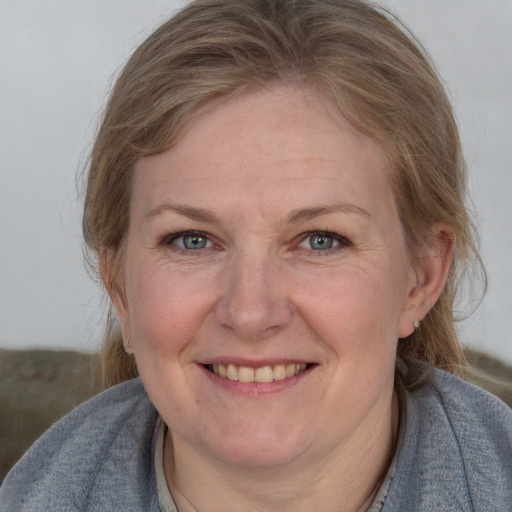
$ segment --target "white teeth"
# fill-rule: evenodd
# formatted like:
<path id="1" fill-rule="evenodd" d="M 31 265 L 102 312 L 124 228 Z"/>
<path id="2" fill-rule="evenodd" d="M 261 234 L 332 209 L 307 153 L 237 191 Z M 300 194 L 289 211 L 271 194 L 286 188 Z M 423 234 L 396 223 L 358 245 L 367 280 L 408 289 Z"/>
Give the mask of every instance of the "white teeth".
<path id="1" fill-rule="evenodd" d="M 264 366 L 266 367 L 261 367 L 256 369 L 255 374 L 255 381 L 258 382 L 272 382 L 274 379 L 274 375 L 273 370 L 271 366 Z"/>
<path id="2" fill-rule="evenodd" d="M 294 374 L 295 376 L 295 364 L 289 364 L 287 365 L 286 366 L 286 377 L 292 377 Z"/>
<path id="3" fill-rule="evenodd" d="M 274 376 L 274 380 L 284 380 L 286 377 L 286 368 L 284 364 L 274 365 L 273 370 Z"/>
<path id="4" fill-rule="evenodd" d="M 233 381 L 248 382 L 258 382 L 262 383 L 283 380 L 294 376 L 307 368 L 307 363 L 301 364 L 280 364 L 272 366 L 266 366 L 255 368 L 242 366 L 238 366 L 233 364 L 215 364 L 209 365 L 209 369 L 219 376 Z"/>
<path id="5" fill-rule="evenodd" d="M 227 378 L 230 380 L 237 381 L 239 376 L 238 373 L 238 367 L 233 364 L 228 364 L 227 367 Z"/>
<path id="6" fill-rule="evenodd" d="M 240 366 L 238 370 L 238 380 L 241 382 L 254 382 L 255 378 L 255 373 L 253 368 L 248 367 Z M 235 379 L 230 379 L 233 380 Z"/>

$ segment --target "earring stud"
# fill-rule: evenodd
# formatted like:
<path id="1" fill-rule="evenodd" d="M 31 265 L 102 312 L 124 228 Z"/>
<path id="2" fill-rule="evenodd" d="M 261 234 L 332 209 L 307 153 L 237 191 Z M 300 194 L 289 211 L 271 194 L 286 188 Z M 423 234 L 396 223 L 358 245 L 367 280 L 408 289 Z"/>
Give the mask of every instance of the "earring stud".
<path id="1" fill-rule="evenodd" d="M 415 320 L 413 323 L 414 328 L 415 330 L 419 328 L 420 324 L 420 321 L 419 320 Z"/>
<path id="2" fill-rule="evenodd" d="M 130 355 L 134 354 L 134 350 L 129 346 L 130 342 L 130 340 L 129 336 L 125 339 L 123 339 L 123 347 L 125 351 L 128 355 Z"/>

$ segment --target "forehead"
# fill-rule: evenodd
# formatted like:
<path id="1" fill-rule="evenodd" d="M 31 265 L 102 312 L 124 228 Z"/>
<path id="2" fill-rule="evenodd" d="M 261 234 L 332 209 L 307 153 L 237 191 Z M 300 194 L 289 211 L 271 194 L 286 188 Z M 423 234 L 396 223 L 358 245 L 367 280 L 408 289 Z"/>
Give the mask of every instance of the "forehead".
<path id="1" fill-rule="evenodd" d="M 364 209 L 373 205 L 372 191 L 390 198 L 385 155 L 377 142 L 359 131 L 339 112 L 334 113 L 313 94 L 291 87 L 284 87 L 246 92 L 212 107 L 187 124 L 178 142 L 170 149 L 160 154 L 142 158 L 136 165 L 133 193 L 144 202 L 154 206 L 155 201 L 177 200 L 176 195 L 218 193 L 217 204 L 241 194 L 252 194 L 257 201 L 273 200 L 279 202 L 284 195 L 289 199 L 293 196 L 298 201 L 359 201 Z"/>

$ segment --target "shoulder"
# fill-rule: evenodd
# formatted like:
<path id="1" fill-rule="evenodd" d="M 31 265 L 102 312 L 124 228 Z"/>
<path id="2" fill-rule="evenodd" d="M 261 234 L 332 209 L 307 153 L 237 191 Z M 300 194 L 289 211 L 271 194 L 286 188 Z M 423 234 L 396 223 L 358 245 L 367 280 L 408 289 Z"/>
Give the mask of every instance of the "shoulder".
<path id="1" fill-rule="evenodd" d="M 439 370 L 433 370 L 427 383 L 419 390 L 406 394 L 406 416 L 404 438 L 398 461 L 393 492 L 389 500 L 394 503 L 392 508 L 383 510 L 454 510 L 461 511 L 506 510 L 512 501 L 512 411 L 506 404 L 487 392 L 452 375 Z"/>
<path id="2" fill-rule="evenodd" d="M 111 510 L 107 506 L 108 498 L 114 494 L 123 496 L 120 489 L 127 487 L 127 496 L 138 493 L 137 486 L 147 484 L 151 466 L 150 462 L 153 430 L 158 416 L 138 378 L 105 391 L 76 409 L 54 425 L 37 441 L 7 476 L 0 490 L 0 511 L 73 510 Z M 131 505 L 123 510 L 136 510 Z M 98 503 L 97 507 L 90 504 Z"/>
<path id="3" fill-rule="evenodd" d="M 500 400 L 486 391 L 451 374 L 435 369 L 431 378 L 432 397 L 430 401 L 434 407 L 437 403 L 444 414 L 444 421 L 450 425 L 463 457 L 467 460 L 469 476 L 473 476 L 475 472 L 471 468 L 482 470 L 486 469 L 495 470 L 500 467 L 507 468 L 512 478 L 512 409 Z"/>

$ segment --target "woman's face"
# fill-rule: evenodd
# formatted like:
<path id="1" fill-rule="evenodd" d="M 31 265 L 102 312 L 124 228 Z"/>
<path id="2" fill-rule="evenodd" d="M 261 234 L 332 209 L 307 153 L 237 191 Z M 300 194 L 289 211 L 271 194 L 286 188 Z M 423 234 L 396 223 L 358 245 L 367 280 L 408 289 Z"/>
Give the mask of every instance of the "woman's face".
<path id="1" fill-rule="evenodd" d="M 330 114 L 317 99 L 293 88 L 280 87 L 269 91 L 248 92 L 214 107 L 191 122 L 178 144 L 164 153 L 141 159 L 135 169 L 125 260 L 125 300 L 114 299 L 125 336 L 129 338 L 147 392 L 170 429 L 176 454 L 193 451 L 218 462 L 255 467 L 285 464 L 360 448 L 390 425 L 397 338 L 411 333 L 414 314 L 410 296 L 416 285 L 416 274 L 411 266 L 387 174 L 384 154 L 376 142 L 356 130 L 344 117 Z"/>

